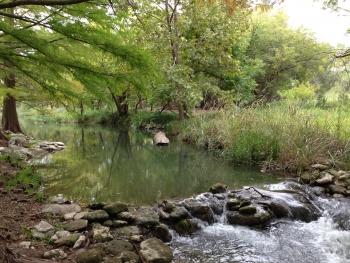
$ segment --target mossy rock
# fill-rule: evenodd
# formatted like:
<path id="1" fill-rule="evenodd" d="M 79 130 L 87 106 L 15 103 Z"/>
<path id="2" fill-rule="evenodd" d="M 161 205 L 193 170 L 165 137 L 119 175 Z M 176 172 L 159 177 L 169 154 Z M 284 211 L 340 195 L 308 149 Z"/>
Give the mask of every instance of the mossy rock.
<path id="1" fill-rule="evenodd" d="M 245 206 L 240 208 L 238 211 L 243 214 L 255 214 L 257 212 L 257 208 L 256 206 L 248 205 L 250 206 Z"/>
<path id="2" fill-rule="evenodd" d="M 247 199 L 245 199 L 241 201 L 240 206 L 241 207 L 243 207 L 251 205 L 251 201 Z"/>

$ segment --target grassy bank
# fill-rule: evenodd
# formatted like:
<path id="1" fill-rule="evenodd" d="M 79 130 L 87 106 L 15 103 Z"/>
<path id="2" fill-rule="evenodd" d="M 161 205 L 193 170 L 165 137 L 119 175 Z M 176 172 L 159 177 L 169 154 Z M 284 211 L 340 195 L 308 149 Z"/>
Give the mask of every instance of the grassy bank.
<path id="1" fill-rule="evenodd" d="M 200 147 L 204 147 L 231 161 L 242 163 L 259 163 L 268 169 L 273 169 L 293 171 L 305 170 L 310 165 L 317 162 L 330 162 L 338 167 L 346 169 L 350 168 L 350 146 L 349 142 L 350 128 L 350 119 L 348 110 L 344 107 L 337 107 L 325 110 L 317 108 L 307 108 L 297 103 L 286 103 L 260 107 L 252 107 L 245 109 L 239 109 L 199 115 L 182 123 L 173 123 L 167 127 L 169 133 L 179 133 L 182 140 L 192 143 Z"/>
<path id="2" fill-rule="evenodd" d="M 188 120 L 182 121 L 177 121 L 177 115 L 171 112 L 161 114 L 144 110 L 136 114 L 131 113 L 129 119 L 123 120 L 123 124 L 136 128 L 145 127 L 145 124 L 159 124 L 166 125 L 168 134 L 177 135 L 184 141 L 209 150 L 228 160 L 238 163 L 255 164 L 261 164 L 267 169 L 295 171 L 301 171 L 308 168 L 311 164 L 319 162 L 324 163 L 331 163 L 339 168 L 350 169 L 350 112 L 348 105 L 339 103 L 322 109 L 314 106 L 296 101 L 288 102 L 284 101 L 266 106 L 256 106 L 248 108 L 235 108 L 230 110 L 207 112 L 199 114 Z M 61 123 L 80 122 L 111 124 L 120 122 L 116 113 L 106 109 L 98 110 L 86 110 L 83 115 L 69 112 L 59 107 L 44 114 L 29 110 L 21 111 L 21 117 L 33 117 L 36 121 Z"/>

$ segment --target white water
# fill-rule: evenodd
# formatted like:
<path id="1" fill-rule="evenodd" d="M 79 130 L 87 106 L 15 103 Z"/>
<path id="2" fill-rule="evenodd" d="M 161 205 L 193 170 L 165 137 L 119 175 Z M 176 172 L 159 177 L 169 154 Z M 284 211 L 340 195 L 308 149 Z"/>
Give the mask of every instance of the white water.
<path id="1" fill-rule="evenodd" d="M 317 202 L 320 208 L 324 211 L 322 216 L 318 220 L 308 223 L 298 221 L 282 220 L 275 221 L 262 230 L 241 226 L 235 226 L 227 225 L 221 220 L 216 224 L 208 226 L 203 225 L 202 229 L 189 236 L 185 237 L 173 233 L 173 239 L 170 245 L 174 249 L 175 262 L 199 263 L 230 262 L 258 262 L 281 263 L 287 262 L 310 263 L 350 263 L 350 231 L 340 229 L 338 225 L 333 219 L 334 214 L 347 211 L 347 202 L 342 202 L 336 199 L 331 200 L 325 199 L 319 199 Z M 345 215 L 347 222 L 349 217 Z"/>

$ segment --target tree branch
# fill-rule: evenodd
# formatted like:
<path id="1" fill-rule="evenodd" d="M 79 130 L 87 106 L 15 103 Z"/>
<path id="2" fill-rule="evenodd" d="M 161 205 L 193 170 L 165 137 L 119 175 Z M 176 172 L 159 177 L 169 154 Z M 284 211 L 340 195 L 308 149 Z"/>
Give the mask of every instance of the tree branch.
<path id="1" fill-rule="evenodd" d="M 72 5 L 81 3 L 90 1 L 88 0 L 52 0 L 54 1 L 46 0 L 19 0 L 21 1 L 16 1 L 5 3 L 0 3 L 0 10 L 2 9 L 18 7 L 19 6 L 33 5 L 48 6 L 55 6 Z"/>

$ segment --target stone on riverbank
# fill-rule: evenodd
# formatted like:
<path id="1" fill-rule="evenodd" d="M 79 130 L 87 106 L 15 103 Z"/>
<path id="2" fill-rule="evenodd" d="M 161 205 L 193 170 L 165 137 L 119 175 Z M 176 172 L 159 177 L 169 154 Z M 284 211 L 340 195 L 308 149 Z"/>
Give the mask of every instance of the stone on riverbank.
<path id="1" fill-rule="evenodd" d="M 113 255 L 117 255 L 122 252 L 125 251 L 132 251 L 133 247 L 133 245 L 129 242 L 122 240 L 113 240 L 109 242 L 108 242 L 106 246 L 106 252 Z"/>
<path id="2" fill-rule="evenodd" d="M 127 204 L 120 202 L 116 202 L 114 203 L 108 204 L 103 207 L 103 210 L 107 212 L 110 216 L 115 216 L 122 212 L 124 212 L 128 210 L 128 208 Z"/>
<path id="3" fill-rule="evenodd" d="M 88 224 L 88 220 L 83 219 L 80 219 L 66 223 L 62 225 L 64 229 L 66 229 L 68 231 L 72 231 L 81 230 L 86 228 Z"/>
<path id="4" fill-rule="evenodd" d="M 103 210 L 98 210 L 90 212 L 86 214 L 82 217 L 90 222 L 101 222 L 105 221 L 109 219 L 109 216 L 107 212 Z"/>
<path id="5" fill-rule="evenodd" d="M 151 238 L 144 241 L 142 242 L 140 246 L 141 248 L 140 253 L 147 263 L 171 263 L 173 259 L 173 253 L 171 249 L 167 246 L 160 240 L 156 238 Z"/>
<path id="6" fill-rule="evenodd" d="M 78 263 L 101 263 L 105 254 L 105 253 L 102 248 L 95 248 L 88 250 L 81 253 L 77 256 L 76 261 Z"/>

